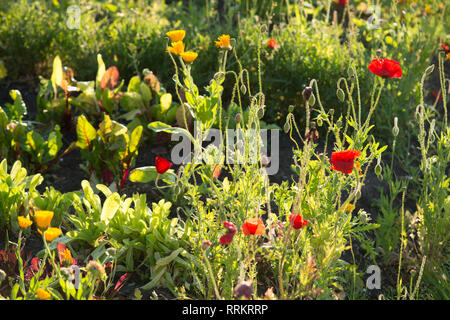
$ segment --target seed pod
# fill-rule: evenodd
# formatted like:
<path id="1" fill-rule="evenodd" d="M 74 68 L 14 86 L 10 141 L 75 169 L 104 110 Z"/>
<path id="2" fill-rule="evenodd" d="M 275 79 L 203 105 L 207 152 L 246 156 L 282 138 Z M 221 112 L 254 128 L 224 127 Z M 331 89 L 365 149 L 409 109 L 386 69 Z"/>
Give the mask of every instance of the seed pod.
<path id="1" fill-rule="evenodd" d="M 294 110 L 294 106 L 293 105 L 289 105 L 288 110 L 291 114 Z"/>
<path id="2" fill-rule="evenodd" d="M 263 167 L 267 167 L 268 166 L 270 162 L 269 158 L 265 155 L 264 154 L 261 158 L 261 164 Z"/>
<path id="3" fill-rule="evenodd" d="M 374 172 L 375 170 L 375 173 L 377 176 L 381 176 L 382 170 L 382 166 L 381 168 L 380 160 L 375 167 Z"/>
<path id="4" fill-rule="evenodd" d="M 221 82 L 222 81 L 224 77 L 224 73 L 220 71 L 214 74 L 214 80 L 218 82 Z"/>

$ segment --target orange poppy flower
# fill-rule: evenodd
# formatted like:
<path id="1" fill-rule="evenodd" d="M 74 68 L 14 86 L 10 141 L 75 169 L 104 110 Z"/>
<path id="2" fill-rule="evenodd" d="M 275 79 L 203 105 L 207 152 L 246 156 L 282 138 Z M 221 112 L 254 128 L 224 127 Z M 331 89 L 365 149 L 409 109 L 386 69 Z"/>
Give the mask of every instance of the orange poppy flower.
<path id="1" fill-rule="evenodd" d="M 262 220 L 258 218 L 248 218 L 241 227 L 242 232 L 246 235 L 261 235 L 265 234 L 265 227 Z"/>

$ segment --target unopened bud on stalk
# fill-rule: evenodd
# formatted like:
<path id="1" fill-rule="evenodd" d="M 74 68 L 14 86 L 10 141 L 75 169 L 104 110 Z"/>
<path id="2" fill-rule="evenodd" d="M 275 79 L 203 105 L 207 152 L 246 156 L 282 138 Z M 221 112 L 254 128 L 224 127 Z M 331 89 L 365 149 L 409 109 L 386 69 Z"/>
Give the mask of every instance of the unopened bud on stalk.
<path id="1" fill-rule="evenodd" d="M 283 128 L 284 128 L 284 132 L 287 133 L 290 131 L 290 126 L 289 122 L 286 122 Z"/>
<path id="2" fill-rule="evenodd" d="M 269 158 L 265 155 L 264 154 L 261 158 L 261 164 L 263 167 L 267 167 L 268 166 L 270 162 Z"/>
<path id="3" fill-rule="evenodd" d="M 431 74 L 434 70 L 434 66 L 435 68 L 434 64 L 426 68 L 425 72 L 428 76 L 431 75 Z"/>
<path id="4" fill-rule="evenodd" d="M 380 177 L 382 172 L 381 161 L 381 157 L 378 157 L 377 164 L 378 165 L 376 165 L 374 170 L 376 175 Z"/>
<path id="5" fill-rule="evenodd" d="M 317 122 L 318 127 L 321 127 L 323 125 L 323 121 L 320 117 L 319 119 L 318 117 Z"/>
<path id="6" fill-rule="evenodd" d="M 238 124 L 242 121 L 242 115 L 239 113 L 237 113 L 235 117 L 235 121 L 237 125 Z"/>
<path id="7" fill-rule="evenodd" d="M 259 110 L 258 108 L 257 115 L 260 120 L 261 119 L 263 118 L 264 114 L 264 108 L 260 108 Z"/>
<path id="8" fill-rule="evenodd" d="M 382 51 L 383 50 L 379 49 L 377 51 L 376 49 L 376 54 L 378 57 L 379 58 L 383 57 L 382 56 Z"/>
<path id="9" fill-rule="evenodd" d="M 332 116 L 334 115 L 334 109 L 329 109 L 329 115 Z"/>
<path id="10" fill-rule="evenodd" d="M 337 128 L 341 128 L 342 126 L 342 120 L 340 119 L 339 118 L 336 122 L 336 126 Z"/>
<path id="11" fill-rule="evenodd" d="M 312 90 L 313 91 L 311 87 L 306 87 L 302 92 L 303 98 L 307 101 L 309 100 L 312 94 Z"/>
<path id="12" fill-rule="evenodd" d="M 224 77 L 224 73 L 220 71 L 214 74 L 214 80 L 218 82 L 222 81 Z"/>
<path id="13" fill-rule="evenodd" d="M 338 88 L 336 93 L 339 100 L 342 102 L 345 100 L 345 94 L 343 90 L 339 88 Z"/>
<path id="14" fill-rule="evenodd" d="M 211 241 L 207 240 L 205 240 L 202 244 L 202 250 L 206 250 L 210 247 L 211 243 Z"/>
<path id="15" fill-rule="evenodd" d="M 260 29 L 262 33 L 268 32 L 267 31 L 267 26 L 268 25 L 264 24 L 260 27 L 262 28 Z"/>
<path id="16" fill-rule="evenodd" d="M 245 95 L 247 91 L 247 89 L 245 85 L 241 85 L 240 89 L 242 94 Z"/>
<path id="17" fill-rule="evenodd" d="M 289 105 L 288 110 L 291 114 L 294 110 L 294 106 L 293 105 Z"/>
<path id="18" fill-rule="evenodd" d="M 396 116 L 394 119 L 394 125 L 392 131 L 392 132 L 395 138 L 396 137 L 397 137 L 399 133 L 398 123 L 398 119 Z"/>

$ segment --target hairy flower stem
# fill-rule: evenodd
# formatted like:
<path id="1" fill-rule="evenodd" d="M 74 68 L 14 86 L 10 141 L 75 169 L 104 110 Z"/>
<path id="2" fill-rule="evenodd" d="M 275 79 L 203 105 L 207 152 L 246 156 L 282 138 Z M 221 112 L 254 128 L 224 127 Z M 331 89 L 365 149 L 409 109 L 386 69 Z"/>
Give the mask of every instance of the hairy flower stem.
<path id="1" fill-rule="evenodd" d="M 286 299 L 284 288 L 283 279 L 283 274 L 284 260 L 286 253 L 288 241 L 292 227 L 291 223 L 290 225 L 289 223 L 288 229 L 284 236 L 283 243 L 283 249 L 281 258 L 279 262 L 279 267 L 278 278 L 280 290 L 281 297 L 282 299 Z"/>
<path id="2" fill-rule="evenodd" d="M 206 255 L 206 250 L 203 250 L 203 256 L 206 266 L 207 266 L 208 274 L 213 285 L 215 295 L 218 300 L 220 300 L 222 299 L 219 292 L 215 279 L 214 274 L 212 270 L 212 268 Z"/>

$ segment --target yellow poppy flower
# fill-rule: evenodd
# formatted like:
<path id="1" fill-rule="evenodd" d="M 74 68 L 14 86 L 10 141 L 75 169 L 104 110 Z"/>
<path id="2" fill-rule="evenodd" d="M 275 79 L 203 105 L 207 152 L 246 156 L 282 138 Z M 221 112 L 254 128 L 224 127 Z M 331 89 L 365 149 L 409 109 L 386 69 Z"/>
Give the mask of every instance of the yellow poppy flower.
<path id="1" fill-rule="evenodd" d="M 427 6 L 427 8 L 426 6 L 424 10 L 425 12 L 425 13 L 429 14 L 433 13 L 432 12 L 431 8 Z"/>
<path id="2" fill-rule="evenodd" d="M 37 224 L 39 228 L 44 230 L 48 228 L 50 226 L 54 213 L 53 211 L 42 210 L 40 211 L 35 212 L 35 219 Z"/>
<path id="3" fill-rule="evenodd" d="M 184 52 L 185 46 L 185 44 L 181 41 L 177 41 L 179 42 L 173 42 L 168 48 L 169 52 L 170 52 L 176 55 L 179 55 Z"/>
<path id="4" fill-rule="evenodd" d="M 446 59 L 449 60 L 450 60 L 450 53 L 447 53 L 446 55 Z"/>
<path id="5" fill-rule="evenodd" d="M 44 236 L 46 241 L 49 242 L 53 241 L 55 238 L 59 237 L 62 233 L 62 231 L 58 228 L 48 228 L 48 229 L 44 231 Z M 42 235 L 42 231 L 40 230 L 37 231 Z"/>
<path id="6" fill-rule="evenodd" d="M 184 61 L 188 63 L 192 63 L 198 56 L 198 54 L 194 52 L 188 51 L 187 51 L 180 54 Z"/>
<path id="7" fill-rule="evenodd" d="M 37 297 L 41 300 L 46 300 L 50 298 L 51 296 L 51 294 L 47 291 L 43 289 L 40 289 L 40 287 L 37 291 Z"/>
<path id="8" fill-rule="evenodd" d="M 18 216 L 18 223 L 20 227 L 20 228 L 25 229 L 32 225 L 33 221 L 27 218 L 22 216 Z"/>
<path id="9" fill-rule="evenodd" d="M 166 35 L 170 38 L 172 42 L 178 42 L 183 40 L 185 36 L 185 30 L 174 30 L 166 33 Z"/>
<path id="10" fill-rule="evenodd" d="M 225 34 L 218 37 L 218 41 L 215 41 L 216 48 L 217 47 L 224 49 L 231 49 L 230 42 L 230 35 L 225 35 Z"/>

